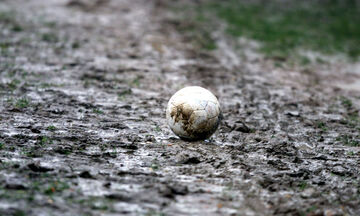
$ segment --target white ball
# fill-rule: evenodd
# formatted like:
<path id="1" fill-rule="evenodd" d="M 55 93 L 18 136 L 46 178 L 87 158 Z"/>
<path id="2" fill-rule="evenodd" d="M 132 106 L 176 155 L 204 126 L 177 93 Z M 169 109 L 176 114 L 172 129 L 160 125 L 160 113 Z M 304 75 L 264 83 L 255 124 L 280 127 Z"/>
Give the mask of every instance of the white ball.
<path id="1" fill-rule="evenodd" d="M 222 117 L 221 112 L 220 105 L 216 97 L 208 90 L 198 86 L 189 86 L 191 87 L 186 87 L 176 92 L 169 100 L 166 111 L 166 116 L 167 122 L 173 132 L 182 139 L 191 140 L 202 140 L 210 137 L 216 130 Z"/>

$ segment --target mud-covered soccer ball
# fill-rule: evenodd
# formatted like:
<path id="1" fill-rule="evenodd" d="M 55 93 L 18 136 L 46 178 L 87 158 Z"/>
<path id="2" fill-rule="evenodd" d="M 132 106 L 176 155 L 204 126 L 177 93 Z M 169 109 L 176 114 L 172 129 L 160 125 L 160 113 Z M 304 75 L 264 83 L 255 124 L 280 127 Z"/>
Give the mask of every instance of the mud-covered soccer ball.
<path id="1" fill-rule="evenodd" d="M 166 111 L 166 116 L 167 122 L 173 132 L 182 139 L 191 140 L 201 140 L 209 138 L 216 130 L 221 120 L 221 112 L 220 105 L 216 97 L 208 90 L 198 86 L 189 86 L 191 87 L 186 87 L 176 92 L 169 100 Z"/>

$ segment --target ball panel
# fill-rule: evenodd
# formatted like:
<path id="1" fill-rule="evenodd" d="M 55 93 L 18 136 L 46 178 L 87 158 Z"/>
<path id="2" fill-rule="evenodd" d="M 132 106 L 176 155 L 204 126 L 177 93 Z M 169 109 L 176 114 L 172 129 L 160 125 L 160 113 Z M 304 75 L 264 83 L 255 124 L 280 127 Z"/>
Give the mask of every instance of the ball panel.
<path id="1" fill-rule="evenodd" d="M 177 97 L 184 96 L 187 98 L 189 97 L 193 97 L 205 100 L 215 102 L 213 103 L 218 103 L 217 98 L 208 90 L 204 88 L 197 86 L 188 86 L 190 87 L 186 87 L 180 90 L 173 95 L 173 97 Z"/>
<path id="2" fill-rule="evenodd" d="M 209 118 L 213 118 L 219 115 L 219 113 L 215 105 L 214 105 L 210 103 L 209 103 L 205 110 L 206 114 L 207 112 L 207 117 Z"/>
<path id="3" fill-rule="evenodd" d="M 201 128 L 205 127 L 202 125 L 207 124 L 207 112 L 206 114 L 205 110 L 198 110 L 193 112 L 191 120 L 192 120 L 192 128 L 194 129 Z"/>

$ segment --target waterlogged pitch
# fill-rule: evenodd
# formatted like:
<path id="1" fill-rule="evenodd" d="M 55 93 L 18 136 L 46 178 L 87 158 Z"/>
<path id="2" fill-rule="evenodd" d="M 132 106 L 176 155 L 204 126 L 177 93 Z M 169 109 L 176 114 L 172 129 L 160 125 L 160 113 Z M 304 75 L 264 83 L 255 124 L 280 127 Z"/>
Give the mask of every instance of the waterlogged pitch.
<path id="1" fill-rule="evenodd" d="M 209 138 L 216 130 L 221 120 L 221 112 L 220 105 L 216 97 L 208 90 L 198 86 L 190 86 L 182 89 L 175 93 L 169 100 L 166 111 L 166 116 L 168 124 L 173 132 L 182 139 L 191 140 L 200 140 Z"/>

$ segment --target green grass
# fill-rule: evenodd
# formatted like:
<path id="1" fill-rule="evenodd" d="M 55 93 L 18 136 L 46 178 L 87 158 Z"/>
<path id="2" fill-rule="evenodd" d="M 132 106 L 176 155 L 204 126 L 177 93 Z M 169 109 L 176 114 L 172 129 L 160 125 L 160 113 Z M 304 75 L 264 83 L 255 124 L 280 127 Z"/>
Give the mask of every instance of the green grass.
<path id="1" fill-rule="evenodd" d="M 11 43 L 9 42 L 0 42 L 0 48 L 3 49 L 9 49 L 7 48 L 11 47 Z"/>
<path id="2" fill-rule="evenodd" d="M 52 144 L 53 142 L 49 137 L 45 136 L 42 136 L 38 138 L 38 142 L 37 143 L 41 146 L 43 147 L 47 145 L 48 144 Z"/>
<path id="3" fill-rule="evenodd" d="M 76 203 L 77 204 L 84 208 L 90 208 L 94 210 L 105 211 L 110 212 L 114 212 L 113 205 L 114 201 L 110 199 L 103 197 L 88 196 L 88 197 L 79 199 L 75 197 L 71 197 L 67 199 L 67 203 L 68 202 L 72 204 Z"/>
<path id="4" fill-rule="evenodd" d="M 9 54 L 9 50 L 7 49 L 11 47 L 11 43 L 7 42 L 0 42 L 0 54 L 4 56 L 8 56 Z"/>
<path id="5" fill-rule="evenodd" d="M 303 181 L 304 182 L 300 182 L 300 185 L 299 183 L 298 187 L 300 191 L 304 191 L 307 187 L 308 186 L 307 182 Z"/>
<path id="6" fill-rule="evenodd" d="M 104 110 L 103 112 L 101 109 L 95 108 L 97 109 L 93 109 L 93 112 L 97 114 L 104 114 Z"/>
<path id="7" fill-rule="evenodd" d="M 318 123 L 317 121 L 317 128 L 321 129 L 324 133 L 325 132 L 329 129 L 325 126 L 327 125 L 323 122 L 319 121 Z"/>
<path id="8" fill-rule="evenodd" d="M 316 211 L 318 208 L 316 205 L 314 205 L 306 209 L 307 214 L 308 213 Z"/>
<path id="9" fill-rule="evenodd" d="M 2 23 L 10 26 L 10 30 L 12 30 L 14 32 L 19 32 L 23 31 L 23 28 L 17 20 L 16 18 L 17 14 L 17 12 L 15 11 L 0 11 L 0 23 Z"/>
<path id="10" fill-rule="evenodd" d="M 355 154 L 353 151 L 349 151 L 348 153 L 347 151 L 347 155 L 352 156 L 356 155 Z"/>
<path id="11" fill-rule="evenodd" d="M 30 105 L 30 101 L 26 98 L 21 98 L 17 100 L 15 106 L 17 108 L 21 109 L 26 108 Z"/>
<path id="12" fill-rule="evenodd" d="M 124 100 L 126 97 L 127 96 L 132 94 L 132 90 L 130 88 L 125 90 L 124 90 L 118 93 L 118 99 L 120 100 Z"/>
<path id="13" fill-rule="evenodd" d="M 65 190 L 70 188 L 70 186 L 65 182 L 59 181 L 55 181 L 53 182 L 52 182 L 45 188 L 44 193 L 45 194 L 50 196 L 51 195 L 56 194 L 54 193 L 59 193 Z"/>
<path id="14" fill-rule="evenodd" d="M 357 128 L 360 132 L 360 118 L 358 114 L 356 113 L 351 113 L 346 116 L 346 117 L 343 121 L 343 123 L 347 125 L 352 128 Z"/>
<path id="15" fill-rule="evenodd" d="M 28 149 L 23 151 L 22 154 L 28 157 L 32 158 L 41 157 L 43 155 L 43 151 L 36 146 L 34 146 Z"/>
<path id="16" fill-rule="evenodd" d="M 360 140 L 356 137 L 354 137 L 350 135 L 344 134 L 345 135 L 341 135 L 336 138 L 336 141 L 338 141 L 344 145 L 349 146 L 355 147 L 359 147 L 360 145 Z"/>
<path id="17" fill-rule="evenodd" d="M 153 210 L 151 210 L 144 215 L 146 216 L 165 216 L 165 213 L 160 212 Z"/>
<path id="18" fill-rule="evenodd" d="M 345 97 L 341 96 L 340 98 L 341 102 L 341 104 L 347 108 L 351 108 L 352 106 L 353 105 L 351 100 Z"/>
<path id="19" fill-rule="evenodd" d="M 13 21 L 13 17 L 14 17 L 11 12 L 7 11 L 0 11 L 0 22 L 7 23 L 11 22 Z"/>
<path id="20" fill-rule="evenodd" d="M 59 39 L 57 35 L 53 33 L 45 33 L 41 35 L 41 39 L 46 42 L 53 43 L 55 43 L 59 41 Z"/>
<path id="21" fill-rule="evenodd" d="M 47 130 L 51 131 L 55 131 L 57 128 L 55 126 L 51 125 L 47 127 Z"/>
<path id="22" fill-rule="evenodd" d="M 19 32 L 23 31 L 23 27 L 18 24 L 14 24 L 11 29 L 11 30 L 15 32 Z"/>
<path id="23" fill-rule="evenodd" d="M 157 124 L 154 129 L 156 132 L 161 132 L 161 129 Z"/>
<path id="24" fill-rule="evenodd" d="M 228 23 L 228 33 L 234 36 L 244 36 L 262 42 L 262 46 L 261 51 L 270 57 L 288 58 L 298 48 L 319 51 L 326 54 L 335 54 L 341 51 L 353 59 L 360 57 L 360 9 L 355 0 L 302 1 L 292 1 L 289 3 L 278 1 L 277 3 L 269 1 L 258 1 L 259 3 L 253 1 L 230 0 L 226 1 L 214 1 L 212 3 L 201 6 L 203 10 L 210 11 Z M 307 59 L 304 63 L 308 63 Z"/>
<path id="25" fill-rule="evenodd" d="M 137 76 L 137 77 L 133 79 L 130 83 L 130 86 L 140 87 L 140 84 L 142 83 L 140 83 L 143 78 L 142 76 Z"/>
<path id="26" fill-rule="evenodd" d="M 7 84 L 9 89 L 11 90 L 15 90 L 21 82 L 21 81 L 17 79 L 13 79 L 10 83 Z"/>

